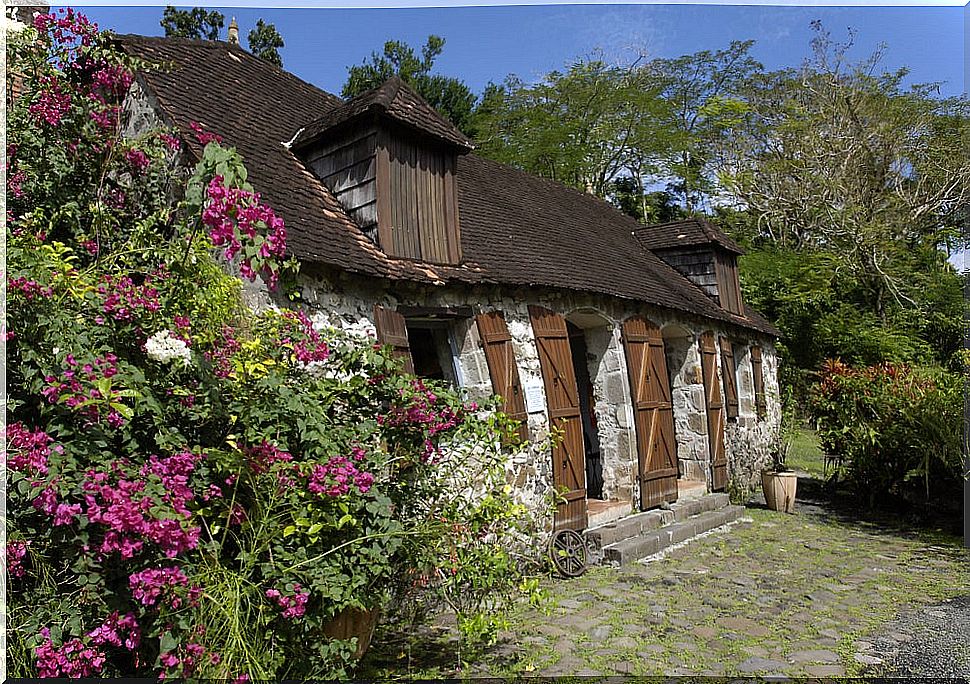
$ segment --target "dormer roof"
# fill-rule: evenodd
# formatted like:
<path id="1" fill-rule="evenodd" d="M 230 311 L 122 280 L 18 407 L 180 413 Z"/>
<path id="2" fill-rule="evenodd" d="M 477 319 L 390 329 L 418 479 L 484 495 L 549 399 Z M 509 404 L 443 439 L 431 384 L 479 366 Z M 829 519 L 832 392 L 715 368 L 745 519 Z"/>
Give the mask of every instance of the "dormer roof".
<path id="1" fill-rule="evenodd" d="M 715 245 L 726 251 L 739 255 L 744 254 L 744 250 L 713 223 L 700 217 L 638 227 L 635 233 L 636 237 L 644 247 L 653 251 Z"/>
<path id="2" fill-rule="evenodd" d="M 293 149 L 304 148 L 344 125 L 370 115 L 376 115 L 402 124 L 454 148 L 461 153 L 471 151 L 475 146 L 456 126 L 442 116 L 399 76 L 392 76 L 382 84 L 351 99 L 312 122 L 296 135 L 292 143 Z"/>

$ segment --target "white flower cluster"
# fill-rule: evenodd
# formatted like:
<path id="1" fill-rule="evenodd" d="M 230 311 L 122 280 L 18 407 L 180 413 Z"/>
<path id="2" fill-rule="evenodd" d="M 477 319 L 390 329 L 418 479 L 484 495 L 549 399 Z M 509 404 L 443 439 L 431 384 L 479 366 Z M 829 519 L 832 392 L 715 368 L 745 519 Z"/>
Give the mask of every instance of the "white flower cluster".
<path id="1" fill-rule="evenodd" d="M 362 371 L 357 373 L 352 373 L 346 370 L 338 368 L 334 362 L 330 361 L 312 361 L 309 363 L 299 365 L 300 369 L 312 377 L 320 379 L 328 379 L 335 380 L 341 383 L 346 383 L 356 377 L 369 378 L 368 374 Z"/>
<path id="2" fill-rule="evenodd" d="M 176 338 L 170 330 L 163 330 L 149 337 L 145 345 L 145 350 L 149 357 L 162 363 L 169 363 L 181 359 L 185 367 L 189 366 L 191 359 L 191 352 L 187 344 L 183 340 Z"/>
<path id="3" fill-rule="evenodd" d="M 365 319 L 359 319 L 342 326 L 344 332 L 353 337 L 363 339 L 376 337 L 376 332 L 373 323 Z"/>

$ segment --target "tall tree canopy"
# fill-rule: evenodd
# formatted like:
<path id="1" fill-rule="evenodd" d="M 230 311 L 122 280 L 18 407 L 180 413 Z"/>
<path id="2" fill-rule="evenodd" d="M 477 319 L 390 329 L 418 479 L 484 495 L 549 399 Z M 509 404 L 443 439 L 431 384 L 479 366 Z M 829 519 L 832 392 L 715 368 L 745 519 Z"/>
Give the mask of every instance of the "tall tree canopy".
<path id="1" fill-rule="evenodd" d="M 603 197 L 613 189 L 616 180 L 633 176 L 632 187 L 637 188 L 634 204 L 643 203 L 642 179 L 655 169 L 660 155 L 672 142 L 661 124 L 668 116 L 666 103 L 660 97 L 662 86 L 654 71 L 637 60 L 621 65 L 609 64 L 600 58 L 575 61 L 566 71 L 553 71 L 536 84 L 529 84 L 515 76 L 509 76 L 501 86 L 492 84 L 486 91 L 474 118 L 477 141 L 482 154 Z M 631 181 L 622 187 L 629 193 Z"/>
<path id="2" fill-rule="evenodd" d="M 286 46 L 274 24 L 265 22 L 261 17 L 248 35 L 248 41 L 249 51 L 254 55 L 277 66 L 282 67 L 282 59 L 277 50 Z"/>
<path id="3" fill-rule="evenodd" d="M 353 97 L 378 86 L 392 76 L 397 75 L 416 90 L 425 100 L 466 134 L 470 133 L 471 116 L 476 102 L 476 97 L 464 82 L 456 78 L 431 73 L 436 59 L 442 52 L 446 41 L 439 36 L 430 35 L 422 48 L 420 58 L 411 45 L 398 41 L 386 41 L 381 53 L 373 52 L 368 60 L 348 68 L 348 78 L 342 89 L 343 97 Z"/>
<path id="4" fill-rule="evenodd" d="M 663 122 L 673 143 L 669 147 L 662 166 L 665 176 L 672 181 L 670 187 L 682 202 L 688 212 L 708 206 L 706 199 L 717 189 L 711 170 L 711 163 L 717 141 L 729 134 L 740 121 L 740 115 L 745 109 L 743 95 L 746 85 L 763 67 L 749 53 L 755 41 L 734 41 L 725 49 L 713 51 L 706 50 L 672 59 L 658 59 L 651 63 L 663 82 L 662 97 L 668 106 L 664 111 L 669 118 Z"/>
<path id="5" fill-rule="evenodd" d="M 220 32 L 224 25 L 225 16 L 217 11 L 196 7 L 189 10 L 181 10 L 171 6 L 165 6 L 163 13 L 163 17 L 160 23 L 167 37 L 178 37 L 195 39 L 218 40 Z"/>
<path id="6" fill-rule="evenodd" d="M 801 68 L 756 75 L 749 83 L 744 123 L 719 140 L 720 179 L 727 190 L 754 220 L 753 237 L 774 249 L 829 255 L 834 261 L 831 269 L 837 306 L 852 305 L 845 322 L 871 321 L 870 330 L 897 331 L 918 347 L 920 339 L 943 361 L 959 346 L 962 314 L 959 277 L 946 262 L 947 248 L 959 241 L 959 225 L 970 202 L 970 159 L 965 142 L 970 134 L 970 103 L 964 98 L 939 98 L 936 84 L 903 85 L 907 70 L 879 71 L 882 49 L 854 64 L 845 55 L 852 42 L 838 43 L 817 23 L 812 58 Z M 914 348 L 899 356 L 914 358 L 919 350 Z"/>

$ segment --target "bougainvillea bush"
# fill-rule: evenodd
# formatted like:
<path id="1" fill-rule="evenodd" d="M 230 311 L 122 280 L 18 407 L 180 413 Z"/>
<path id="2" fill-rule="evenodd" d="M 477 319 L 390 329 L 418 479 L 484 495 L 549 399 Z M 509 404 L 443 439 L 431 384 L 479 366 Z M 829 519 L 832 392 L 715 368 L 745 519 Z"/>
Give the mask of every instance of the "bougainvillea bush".
<path id="1" fill-rule="evenodd" d="M 842 470 L 860 495 L 872 504 L 892 494 L 902 494 L 906 481 L 919 481 L 929 495 L 930 484 L 939 489 L 954 485 L 963 478 L 961 435 L 964 384 L 967 377 L 940 369 L 885 363 L 856 369 L 836 360 L 829 360 L 824 366 L 812 394 L 812 409 L 817 422 L 820 441 L 825 451 L 840 458 Z"/>
<path id="2" fill-rule="evenodd" d="M 7 160 L 7 446 L 5 458 L 8 505 L 6 554 L 8 669 L 15 676 L 67 677 L 128 675 L 167 678 L 279 679 L 344 675 L 357 642 L 329 639 L 324 629 L 342 611 L 379 609 L 416 587 L 431 586 L 458 611 L 463 624 L 480 625 L 496 597 L 509 597 L 522 577 L 515 539 L 529 538 L 522 509 L 511 501 L 503 470 L 509 422 L 489 407 L 470 404 L 454 390 L 408 377 L 374 340 L 316 328 L 296 306 L 253 314 L 240 305 L 241 282 L 230 271 L 280 292 L 295 265 L 286 262 L 286 226 L 250 187 L 239 156 L 199 125 L 189 132 L 205 151 L 193 157 L 177 131 L 156 129 L 129 136 L 123 102 L 139 64 L 124 56 L 86 18 L 70 10 L 42 16 L 8 44 L 8 69 L 22 77 L 23 92 L 9 108 Z"/>

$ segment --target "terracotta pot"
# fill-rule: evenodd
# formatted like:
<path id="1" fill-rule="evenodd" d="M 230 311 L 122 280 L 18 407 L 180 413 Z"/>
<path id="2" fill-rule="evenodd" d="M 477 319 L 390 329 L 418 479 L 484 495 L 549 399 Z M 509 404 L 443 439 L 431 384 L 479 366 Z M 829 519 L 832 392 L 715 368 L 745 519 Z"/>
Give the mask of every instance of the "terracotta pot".
<path id="1" fill-rule="evenodd" d="M 779 472 L 766 470 L 762 472 L 762 486 L 767 506 L 772 510 L 793 513 L 794 509 L 797 485 L 797 477 L 794 471 Z"/>
<path id="2" fill-rule="evenodd" d="M 373 609 L 365 611 L 353 608 L 347 608 L 342 611 L 329 623 L 323 627 L 324 634 L 332 639 L 343 640 L 348 640 L 355 637 L 358 639 L 354 659 L 360 659 L 368 649 L 379 617 L 380 609 Z"/>

